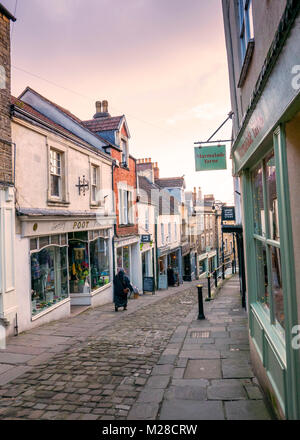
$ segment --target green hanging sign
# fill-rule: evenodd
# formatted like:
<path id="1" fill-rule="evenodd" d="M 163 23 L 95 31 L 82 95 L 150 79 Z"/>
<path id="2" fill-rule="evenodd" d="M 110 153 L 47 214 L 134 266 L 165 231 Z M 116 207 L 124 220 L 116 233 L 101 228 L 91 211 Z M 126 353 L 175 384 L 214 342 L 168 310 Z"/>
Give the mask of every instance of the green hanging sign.
<path id="1" fill-rule="evenodd" d="M 195 147 L 195 163 L 196 171 L 222 170 L 227 169 L 226 156 L 226 145 L 221 145 L 219 146 L 199 147 Z"/>

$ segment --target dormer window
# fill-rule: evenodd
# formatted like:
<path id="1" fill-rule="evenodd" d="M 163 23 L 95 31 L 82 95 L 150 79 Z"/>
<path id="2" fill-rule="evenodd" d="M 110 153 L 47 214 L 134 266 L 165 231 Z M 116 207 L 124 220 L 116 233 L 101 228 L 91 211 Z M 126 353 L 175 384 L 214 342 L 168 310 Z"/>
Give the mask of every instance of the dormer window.
<path id="1" fill-rule="evenodd" d="M 128 145 L 127 140 L 123 139 L 121 139 L 122 158 L 122 164 L 124 167 L 128 167 Z"/>

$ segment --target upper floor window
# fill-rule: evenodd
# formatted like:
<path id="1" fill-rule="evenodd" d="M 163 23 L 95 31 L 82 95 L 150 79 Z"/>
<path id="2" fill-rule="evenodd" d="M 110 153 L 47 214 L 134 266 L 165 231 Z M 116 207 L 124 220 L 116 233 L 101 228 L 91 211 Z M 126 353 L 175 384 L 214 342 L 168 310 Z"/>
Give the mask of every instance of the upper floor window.
<path id="1" fill-rule="evenodd" d="M 132 191 L 125 190 L 119 189 L 119 223 L 123 225 L 132 224 L 133 224 L 134 221 L 133 216 L 133 202 Z"/>
<path id="2" fill-rule="evenodd" d="M 149 229 L 149 209 L 147 206 L 145 213 L 145 229 L 148 233 Z"/>
<path id="3" fill-rule="evenodd" d="M 165 224 L 161 223 L 161 242 L 163 246 L 164 244 L 164 225 Z"/>
<path id="4" fill-rule="evenodd" d="M 96 204 L 97 192 L 99 188 L 99 167 L 97 166 L 92 165 L 91 168 L 91 202 Z"/>
<path id="5" fill-rule="evenodd" d="M 61 198 L 62 196 L 62 182 L 61 184 L 62 178 L 62 154 L 59 152 L 55 150 L 51 149 L 50 152 L 50 191 L 51 196 L 54 197 Z"/>
<path id="6" fill-rule="evenodd" d="M 240 37 L 241 51 L 242 61 L 244 61 L 249 41 L 254 39 L 253 19 L 252 6 L 252 0 L 239 0 L 239 10 L 240 24 L 239 22 L 240 28 Z"/>
<path id="7" fill-rule="evenodd" d="M 171 223 L 168 223 L 168 242 L 170 243 L 172 240 L 171 225 Z"/>
<path id="8" fill-rule="evenodd" d="M 121 140 L 122 156 L 122 163 L 124 166 L 128 166 L 128 145 L 126 140 L 122 139 Z"/>

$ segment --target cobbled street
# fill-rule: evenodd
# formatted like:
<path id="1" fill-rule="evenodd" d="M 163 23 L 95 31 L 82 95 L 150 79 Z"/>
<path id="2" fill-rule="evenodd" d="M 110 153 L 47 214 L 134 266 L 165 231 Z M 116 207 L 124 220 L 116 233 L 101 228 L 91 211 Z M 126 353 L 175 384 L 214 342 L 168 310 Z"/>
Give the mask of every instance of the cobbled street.
<path id="1" fill-rule="evenodd" d="M 96 335 L 88 338 L 82 343 L 55 355 L 51 360 L 26 373 L 0 389 L 1 401 L 0 418 L 43 419 L 95 419 L 99 418 L 126 419 L 129 411 L 139 395 L 177 326 L 185 318 L 197 302 L 196 289 L 194 288 L 160 300 L 158 304 L 150 304 L 105 328 Z M 83 313 L 80 318 L 84 319 Z"/>
<path id="2" fill-rule="evenodd" d="M 168 420 L 261 419 L 272 418 L 251 368 L 247 330 L 247 313 L 240 307 L 239 284 L 237 276 L 226 281 L 214 301 L 204 303 L 206 320 L 197 320 L 198 310 L 196 282 L 153 295 L 144 295 L 139 300 L 129 300 L 129 311 L 114 313 L 111 304 L 86 311 L 73 318 L 46 325 L 12 339 L 6 351 L 0 352 L 0 367 L 7 366 L 14 361 L 20 363 L 0 376 L 2 383 L 0 390 L 0 419 L 87 420 Z"/>

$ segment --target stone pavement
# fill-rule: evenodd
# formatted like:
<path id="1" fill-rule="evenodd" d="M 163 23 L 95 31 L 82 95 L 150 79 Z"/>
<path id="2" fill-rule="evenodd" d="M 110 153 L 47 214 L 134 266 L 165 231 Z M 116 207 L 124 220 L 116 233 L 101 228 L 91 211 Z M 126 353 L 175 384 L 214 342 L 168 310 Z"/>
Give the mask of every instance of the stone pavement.
<path id="1" fill-rule="evenodd" d="M 271 418 L 256 380 L 250 367 L 247 328 L 247 315 L 241 307 L 238 277 L 231 277 L 223 286 L 215 300 L 205 303 L 205 320 L 197 320 L 198 311 L 196 282 L 159 292 L 155 295 L 148 294 L 129 302 L 128 312 L 114 312 L 111 304 L 86 311 L 78 316 L 43 326 L 10 339 L 7 349 L 0 352 L 0 419 L 6 419 L 129 420 L 166 420 L 267 419 Z"/>

